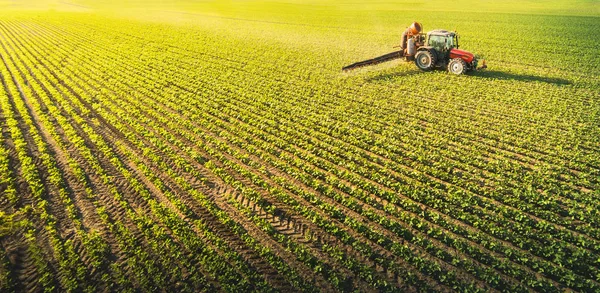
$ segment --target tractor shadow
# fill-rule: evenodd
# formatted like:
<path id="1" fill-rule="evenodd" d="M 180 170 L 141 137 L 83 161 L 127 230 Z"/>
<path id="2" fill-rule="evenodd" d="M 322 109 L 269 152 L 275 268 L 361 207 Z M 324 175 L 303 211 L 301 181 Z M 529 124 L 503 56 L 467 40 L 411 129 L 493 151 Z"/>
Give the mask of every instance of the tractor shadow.
<path id="1" fill-rule="evenodd" d="M 482 71 L 476 71 L 467 73 L 466 76 L 471 76 L 493 80 L 511 80 L 529 82 L 540 82 L 557 85 L 570 85 L 573 83 L 566 79 L 560 78 L 539 76 L 528 74 L 518 74 L 487 69 Z M 396 72 L 386 72 L 365 78 L 365 81 L 370 82 L 387 82 L 396 80 L 400 78 L 419 74 L 423 74 L 426 72 L 416 69 L 415 70 Z M 436 69 L 435 72 L 445 72 L 450 75 L 446 70 L 440 69 Z"/>
<path id="2" fill-rule="evenodd" d="M 410 70 L 412 71 L 392 72 L 386 72 L 365 78 L 365 81 L 370 82 L 381 82 L 392 81 L 399 78 L 415 75 L 423 73 L 423 71 L 417 70 Z"/>
<path id="3" fill-rule="evenodd" d="M 527 74 L 517 74 L 500 71 L 491 70 L 487 70 L 472 72 L 467 75 L 475 76 L 482 78 L 498 80 L 512 80 L 528 82 L 540 82 L 557 85 L 570 85 L 573 83 L 566 79 L 560 78 L 539 76 L 535 75 Z"/>

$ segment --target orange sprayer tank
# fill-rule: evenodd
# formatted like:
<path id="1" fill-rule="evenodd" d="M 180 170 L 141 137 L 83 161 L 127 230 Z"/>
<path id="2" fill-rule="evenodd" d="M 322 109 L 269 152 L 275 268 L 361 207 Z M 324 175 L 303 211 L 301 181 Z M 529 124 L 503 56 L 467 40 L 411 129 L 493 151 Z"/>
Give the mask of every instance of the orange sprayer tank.
<path id="1" fill-rule="evenodd" d="M 417 22 L 413 22 L 409 28 L 412 35 L 416 35 L 420 33 L 422 29 L 422 25 L 421 24 Z"/>

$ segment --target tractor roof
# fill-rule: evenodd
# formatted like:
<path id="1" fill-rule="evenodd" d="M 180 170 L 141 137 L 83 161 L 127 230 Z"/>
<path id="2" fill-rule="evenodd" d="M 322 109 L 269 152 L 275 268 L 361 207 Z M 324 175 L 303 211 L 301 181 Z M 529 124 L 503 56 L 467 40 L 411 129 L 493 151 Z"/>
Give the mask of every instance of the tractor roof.
<path id="1" fill-rule="evenodd" d="M 454 36 L 455 34 L 454 32 L 450 32 L 446 30 L 438 29 L 434 30 L 433 30 L 429 32 L 428 31 L 428 35 L 433 35 L 446 36 L 444 37 L 450 36 Z"/>

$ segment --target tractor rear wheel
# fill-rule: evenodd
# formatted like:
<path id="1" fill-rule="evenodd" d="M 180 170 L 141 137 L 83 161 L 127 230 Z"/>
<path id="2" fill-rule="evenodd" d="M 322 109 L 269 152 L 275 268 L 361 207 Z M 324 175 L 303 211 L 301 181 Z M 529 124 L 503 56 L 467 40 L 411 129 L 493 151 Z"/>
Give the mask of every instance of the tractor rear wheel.
<path id="1" fill-rule="evenodd" d="M 422 50 L 424 51 L 419 51 L 415 56 L 415 63 L 418 68 L 424 71 L 427 71 L 432 70 L 436 62 L 435 57 L 432 53 L 426 50 Z"/>
<path id="2" fill-rule="evenodd" d="M 459 75 L 463 74 L 467 72 L 467 65 L 465 61 L 460 58 L 454 58 L 449 62 L 448 67 L 448 71 L 454 74 Z"/>

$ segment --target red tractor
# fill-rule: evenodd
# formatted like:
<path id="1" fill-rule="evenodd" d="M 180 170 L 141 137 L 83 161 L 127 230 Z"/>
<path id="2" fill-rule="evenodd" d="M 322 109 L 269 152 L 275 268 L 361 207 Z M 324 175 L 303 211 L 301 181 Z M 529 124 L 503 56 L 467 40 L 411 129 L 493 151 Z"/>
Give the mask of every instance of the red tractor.
<path id="1" fill-rule="evenodd" d="M 404 57 L 408 61 L 414 61 L 417 67 L 424 71 L 428 71 L 437 68 L 446 68 L 450 72 L 459 75 L 472 70 L 478 70 L 486 68 L 485 61 L 482 62 L 482 66 L 478 68 L 478 60 L 472 53 L 459 49 L 459 38 L 457 33 L 444 30 L 435 30 L 431 31 L 426 34 L 421 33 L 422 24 L 415 22 L 402 33 L 401 46 L 401 50 L 371 59 L 352 64 L 343 68 L 344 71 L 355 69 L 361 67 L 373 65 Z"/>

